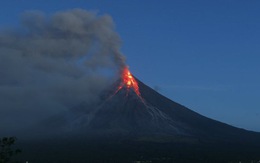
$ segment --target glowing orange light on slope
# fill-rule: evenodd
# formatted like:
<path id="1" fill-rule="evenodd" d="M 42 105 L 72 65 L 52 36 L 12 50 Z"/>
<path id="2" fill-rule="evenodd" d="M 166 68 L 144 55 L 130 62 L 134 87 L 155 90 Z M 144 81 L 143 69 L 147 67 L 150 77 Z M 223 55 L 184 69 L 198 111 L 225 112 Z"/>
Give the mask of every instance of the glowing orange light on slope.
<path id="1" fill-rule="evenodd" d="M 140 94 L 138 84 L 137 82 L 132 75 L 129 70 L 128 67 L 126 67 L 123 69 L 122 76 L 121 75 L 123 83 L 128 89 L 132 88 L 139 97 L 141 97 Z"/>

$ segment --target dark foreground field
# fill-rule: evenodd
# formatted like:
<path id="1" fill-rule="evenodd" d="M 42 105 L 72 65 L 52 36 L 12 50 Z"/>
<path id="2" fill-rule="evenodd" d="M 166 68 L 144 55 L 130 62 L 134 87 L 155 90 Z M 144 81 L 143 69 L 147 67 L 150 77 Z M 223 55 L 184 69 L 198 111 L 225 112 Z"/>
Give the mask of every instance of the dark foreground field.
<path id="1" fill-rule="evenodd" d="M 223 143 L 202 145 L 203 144 L 172 143 L 136 141 L 106 142 L 94 141 L 90 142 L 72 141 L 66 141 L 48 140 L 40 142 L 34 143 L 25 142 L 16 144 L 24 151 L 15 158 L 20 161 L 32 163 L 69 163 L 106 162 L 114 163 L 115 162 L 133 162 L 137 161 L 146 162 L 173 162 L 182 163 L 199 162 L 201 163 L 206 162 L 210 163 L 233 162 L 245 162 L 252 163 L 260 161 L 260 150 L 259 146 L 240 144 L 228 144 Z"/>

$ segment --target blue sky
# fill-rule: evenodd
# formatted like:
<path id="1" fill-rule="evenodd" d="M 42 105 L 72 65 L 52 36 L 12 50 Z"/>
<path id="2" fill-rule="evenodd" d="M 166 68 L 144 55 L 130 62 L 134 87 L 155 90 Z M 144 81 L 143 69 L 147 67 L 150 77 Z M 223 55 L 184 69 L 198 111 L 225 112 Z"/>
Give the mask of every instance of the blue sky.
<path id="1" fill-rule="evenodd" d="M 239 0 L 220 0 L 216 1 L 196 0 L 167 0 L 163 1 L 139 0 L 112 0 L 108 1 L 94 0 L 65 0 L 61 1 L 41 0 L 36 1 L 30 0 L 2 0 L 0 8 L 0 28 L 13 27 L 18 26 L 21 13 L 28 10 L 40 10 L 48 14 L 53 13 L 57 11 L 75 8 L 80 8 L 97 11 L 101 14 L 108 14 L 112 16 L 116 25 L 116 29 L 122 40 L 122 51 L 126 57 L 132 73 L 145 83 L 150 86 L 157 89 L 160 93 L 177 102 L 201 114 L 235 126 L 251 130 L 260 131 L 260 74 L 260 45 L 260 9 L 259 11 L 260 1 L 256 0 L 249 1 Z"/>

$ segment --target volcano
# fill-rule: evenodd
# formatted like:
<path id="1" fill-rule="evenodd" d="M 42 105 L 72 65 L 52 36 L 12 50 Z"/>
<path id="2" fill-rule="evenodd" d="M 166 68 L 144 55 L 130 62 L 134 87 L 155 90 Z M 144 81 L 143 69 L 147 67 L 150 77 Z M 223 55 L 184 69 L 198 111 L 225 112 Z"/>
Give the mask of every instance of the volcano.
<path id="1" fill-rule="evenodd" d="M 118 80 L 100 95 L 100 101 L 94 104 L 83 103 L 73 108 L 68 112 L 52 117 L 43 123 L 45 130 L 40 130 L 55 133 L 57 138 L 53 138 L 34 143 L 30 142 L 28 150 L 34 155 L 43 157 L 32 158 L 37 162 L 46 162 L 55 160 L 57 162 L 131 162 L 138 160 L 160 162 L 212 162 L 253 161 L 260 158 L 260 133 L 249 131 L 231 126 L 227 124 L 211 119 L 197 113 L 163 96 L 143 83 L 133 76 L 127 69 L 119 80 Z M 47 148 L 49 152 L 42 151 Z M 43 132 L 36 132 L 41 134 Z M 32 157 L 32 155 L 27 156 Z"/>
<path id="2" fill-rule="evenodd" d="M 123 71 L 124 72 L 120 80 L 116 81 L 113 85 L 102 93 L 101 98 L 101 102 L 94 106 L 85 105 L 84 103 L 77 107 L 72 109 L 70 114 L 76 114 L 75 119 L 69 122 L 75 124 L 80 132 L 84 132 L 84 135 L 98 137 L 104 137 L 129 138 L 137 138 L 135 139 L 145 138 L 156 141 L 157 138 L 167 138 L 166 141 L 176 141 L 176 137 L 188 140 L 210 142 L 241 142 L 260 143 L 260 133 L 249 131 L 231 126 L 227 124 L 205 117 L 165 97 L 152 89 L 131 75 L 128 69 Z M 89 112 L 82 114 L 81 110 L 90 110 Z"/>

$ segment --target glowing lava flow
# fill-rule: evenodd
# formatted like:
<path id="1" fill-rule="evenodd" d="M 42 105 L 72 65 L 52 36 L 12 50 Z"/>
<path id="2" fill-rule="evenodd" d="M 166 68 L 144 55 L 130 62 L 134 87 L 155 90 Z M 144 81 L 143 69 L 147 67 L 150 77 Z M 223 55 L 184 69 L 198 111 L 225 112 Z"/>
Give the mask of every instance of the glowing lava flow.
<path id="1" fill-rule="evenodd" d="M 129 67 L 124 67 L 124 68 L 121 75 L 121 83 L 118 88 L 116 92 L 115 93 L 115 94 L 124 87 L 128 88 L 127 89 L 127 96 L 129 91 L 131 88 L 142 101 L 143 101 L 143 98 L 142 98 L 139 90 L 138 83 L 134 78 L 130 72 L 128 68 Z"/>
<path id="2" fill-rule="evenodd" d="M 137 82 L 131 74 L 128 68 L 126 66 L 123 71 L 122 76 L 123 86 L 124 84 L 127 88 L 128 89 L 132 88 L 137 95 L 140 96 L 140 94 L 138 84 Z"/>

